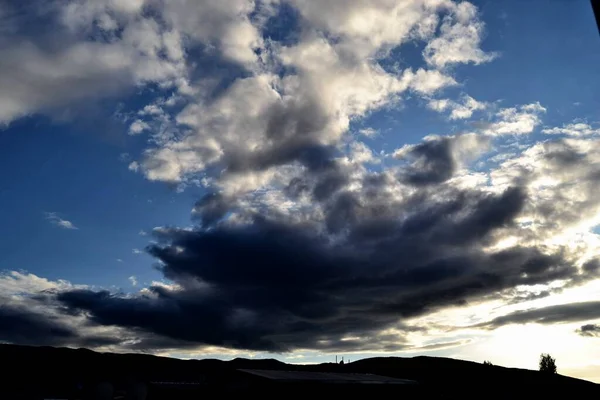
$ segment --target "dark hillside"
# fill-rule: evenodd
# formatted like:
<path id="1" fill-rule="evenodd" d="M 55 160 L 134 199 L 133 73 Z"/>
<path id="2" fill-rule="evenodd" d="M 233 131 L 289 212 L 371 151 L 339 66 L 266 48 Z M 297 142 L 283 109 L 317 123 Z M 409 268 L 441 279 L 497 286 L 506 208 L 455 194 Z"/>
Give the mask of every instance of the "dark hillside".
<path id="1" fill-rule="evenodd" d="M 0 357 L 3 366 L 1 399 L 31 399 L 43 396 L 67 396 L 75 387 L 90 386 L 98 382 L 107 381 L 114 382 L 116 386 L 125 386 L 130 381 L 192 383 L 206 393 L 222 392 L 240 378 L 240 369 L 368 373 L 417 381 L 427 394 L 437 398 L 526 398 L 544 395 L 555 398 L 559 393 L 596 396 L 590 398 L 599 398 L 600 386 L 587 381 L 558 375 L 548 375 L 536 371 L 485 365 L 473 362 L 446 358 L 424 357 L 405 358 L 387 357 L 364 359 L 344 365 L 329 363 L 314 365 L 290 365 L 272 359 L 252 360 L 239 358 L 229 361 L 211 359 L 201 360 L 183 360 L 149 355 L 100 353 L 84 349 L 0 345 Z"/>

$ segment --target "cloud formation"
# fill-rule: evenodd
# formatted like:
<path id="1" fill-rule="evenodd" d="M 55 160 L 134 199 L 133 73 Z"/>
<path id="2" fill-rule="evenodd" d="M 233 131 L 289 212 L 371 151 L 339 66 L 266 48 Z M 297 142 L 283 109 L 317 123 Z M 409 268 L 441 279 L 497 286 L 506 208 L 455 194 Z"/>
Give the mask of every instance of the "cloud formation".
<path id="1" fill-rule="evenodd" d="M 475 302 L 518 288 L 562 282 L 568 286 L 579 285 L 598 278 L 596 247 L 580 235 L 596 222 L 585 221 L 584 216 L 598 216 L 597 175 L 597 147 L 594 140 L 560 140 L 535 144 L 490 171 L 488 180 L 469 179 L 468 163 L 489 148 L 490 135 L 471 134 L 428 138 L 420 144 L 406 146 L 395 152 L 400 164 L 377 172 L 325 148 L 306 155 L 307 167 L 281 174 L 282 190 L 273 188 L 236 197 L 213 193 L 198 202 L 193 213 L 199 224 L 195 229 L 159 228 L 154 231 L 156 242 L 146 250 L 159 261 L 160 269 L 173 286 L 152 286 L 143 294 L 132 296 L 87 289 L 60 292 L 55 299 L 74 313 L 83 313 L 99 326 L 116 326 L 181 342 L 254 350 L 285 351 L 297 349 L 335 350 L 348 347 L 357 350 L 373 350 L 380 347 L 382 332 L 394 331 L 396 349 L 402 349 L 403 333 L 415 328 L 402 322 L 445 307 Z M 520 312 L 496 318 L 480 327 L 497 327 L 509 323 L 581 321 L 597 318 L 598 303 L 581 303 Z M 572 230 L 581 238 L 568 247 L 562 237 Z M 568 194 L 573 181 L 578 194 Z"/>
<path id="2" fill-rule="evenodd" d="M 482 27 L 477 14 L 466 2 L 459 5 L 449 1 L 371 2 L 358 1 L 318 4 L 302 1 L 291 1 L 288 5 L 296 9 L 299 31 L 293 39 L 278 43 L 262 40 L 253 40 L 261 57 L 254 57 L 251 75 L 234 81 L 226 89 L 208 97 L 205 89 L 188 98 L 188 104 L 175 118 L 170 128 L 182 133 L 161 142 L 160 146 L 148 150 L 142 160 L 136 164 L 149 179 L 180 183 L 190 176 L 215 167 L 223 169 L 226 174 L 214 184 L 226 190 L 239 190 L 239 182 L 245 180 L 244 190 L 251 190 L 271 179 L 274 167 L 297 162 L 306 166 L 305 154 L 315 147 L 336 145 L 348 130 L 350 122 L 384 106 L 400 101 L 404 94 L 431 95 L 458 82 L 444 70 L 433 68 L 389 70 L 382 67 L 379 60 L 386 52 L 411 40 L 430 41 L 435 39 L 435 28 L 443 14 L 445 28 L 457 25 L 474 31 L 471 45 L 455 47 L 458 53 L 478 46 Z M 438 57 L 450 57 L 453 63 L 467 62 L 473 58 L 452 54 L 453 49 L 443 46 L 430 51 Z M 456 43 L 447 34 L 444 40 Z M 268 17 L 262 29 L 268 29 Z M 277 16 L 282 12 L 268 9 Z M 236 181 L 236 188 L 230 188 L 232 181 Z M 238 137 L 244 137 L 244 144 L 239 142 Z"/>
<path id="3" fill-rule="evenodd" d="M 461 84 L 450 67 L 459 64 L 479 65 L 499 56 L 481 49 L 485 29 L 475 5 L 447 0 L 377 1 L 356 0 L 308 1 L 153 1 L 118 2 L 108 1 L 49 2 L 48 14 L 33 16 L 49 21 L 48 41 L 32 40 L 33 33 L 19 29 L 22 17 L 14 17 L 10 39 L 0 43 L 11 61 L 0 62 L 1 122 L 7 124 L 20 116 L 66 109 L 91 92 L 96 99 L 141 87 L 150 87 L 160 94 L 133 111 L 119 114 L 129 133 L 147 145 L 134 162 L 127 156 L 128 168 L 151 181 L 203 186 L 207 193 L 194 205 L 192 228 L 156 227 L 147 250 L 165 279 L 131 293 L 45 281 L 19 273 L 3 276 L 0 285 L 14 286 L 0 315 L 12 328 L 0 323 L 0 340 L 31 343 L 41 336 L 50 344 L 80 344 L 133 349 L 192 348 L 202 346 L 278 352 L 306 349 L 329 351 L 366 351 L 415 349 L 407 337 L 428 328 L 413 323 L 414 319 L 445 308 L 510 297 L 517 302 L 532 294 L 526 289 L 557 283 L 569 288 L 597 279 L 600 242 L 592 229 L 600 223 L 600 146 L 594 135 L 565 133 L 582 127 L 545 128 L 544 132 L 571 135 L 522 146 L 496 160 L 498 165 L 484 172 L 475 167 L 507 137 L 530 135 L 540 127 L 546 108 L 537 102 L 500 108 L 463 94 L 454 101 L 442 91 Z M 476 111 L 489 110 L 489 119 L 472 121 L 468 131 L 426 136 L 422 141 L 379 154 L 351 135 L 352 124 L 380 110 L 398 108 L 410 97 L 421 98 L 433 111 L 448 112 L 450 120 L 471 119 Z M 491 328 L 510 323 L 580 321 L 596 318 L 597 303 L 580 303 L 503 315 L 479 327 Z M 423 65 L 405 68 L 388 62 L 391 53 L 409 42 L 423 47 Z M 63 228 L 77 229 L 72 223 L 50 212 L 47 220 Z M 276 18 L 289 18 L 290 32 L 272 28 Z M 360 133 L 368 137 L 377 131 L 365 127 Z M 435 348 L 461 342 L 426 344 Z"/>
<path id="4" fill-rule="evenodd" d="M 506 135 L 522 135 L 532 133 L 536 127 L 540 125 L 541 121 L 541 115 L 547 111 L 539 102 L 516 107 L 504 108 L 497 112 L 496 116 L 498 120 L 491 123 L 482 130 L 486 134 L 495 136 Z"/>
<path id="5" fill-rule="evenodd" d="M 75 230 L 79 229 L 70 221 L 65 219 L 63 219 L 55 212 L 46 212 L 45 214 L 45 218 L 51 223 L 57 226 L 66 229 Z"/>
<path id="6" fill-rule="evenodd" d="M 575 122 L 570 124 L 566 124 L 561 127 L 556 127 L 543 129 L 542 133 L 554 135 L 559 134 L 576 137 L 584 136 L 599 135 L 600 133 L 600 128 L 595 129 L 590 125 L 586 123 L 580 122 Z"/>
<path id="7" fill-rule="evenodd" d="M 538 164 L 565 171 L 565 164 L 554 165 L 555 153 L 565 143 L 554 143 L 556 147 L 537 154 L 535 146 L 516 159 L 502 165 L 495 171 L 499 176 L 511 167 L 513 185 L 502 189 L 503 180 L 495 187 L 472 185 L 460 189 L 455 182 L 457 170 L 445 165 L 439 169 L 451 171 L 441 179 L 414 180 L 414 171 L 425 171 L 437 161 L 421 161 L 420 169 L 411 164 L 399 167 L 393 176 L 389 171 L 371 172 L 335 159 L 302 178 L 292 177 L 287 195 L 315 205 L 304 210 L 297 204 L 293 210 L 280 208 L 281 204 L 253 199 L 241 206 L 242 200 L 213 196 L 200 201 L 195 210 L 202 227 L 194 230 L 170 228 L 156 231 L 157 244 L 149 246 L 148 252 L 160 261 L 161 271 L 175 286 L 150 288 L 151 295 L 131 298 L 104 291 L 79 290 L 60 293 L 57 298 L 65 306 L 88 313 L 95 323 L 151 332 L 176 340 L 228 347 L 275 351 L 309 349 L 333 350 L 353 343 L 354 349 L 369 350 L 376 348 L 381 332 L 391 329 L 402 333 L 401 321 L 444 307 L 472 302 L 515 287 L 542 285 L 558 280 L 578 284 L 598 277 L 591 261 L 579 267 L 576 256 L 567 247 L 548 244 L 528 244 L 528 228 L 520 221 L 530 215 L 535 197 L 529 190 L 537 182 L 518 167 L 532 155 Z M 430 138 L 421 145 L 405 148 L 401 153 L 436 160 L 455 156 L 452 147 L 464 140 L 477 146 L 478 137 Z M 531 312 L 497 319 L 491 325 L 531 321 L 557 321 L 580 309 L 560 310 L 560 318 Z M 510 235 L 522 235 L 518 245 L 496 247 Z M 554 224 L 569 224 L 569 216 L 548 215 Z M 577 321 L 594 317 L 586 312 L 577 314 Z"/>
<path id="8" fill-rule="evenodd" d="M 79 318 L 66 314 L 48 302 L 53 300 L 47 294 L 53 292 L 81 288 L 81 286 L 75 286 L 65 281 L 52 281 L 29 274 L 18 272 L 0 273 L 0 338 L 0 342 L 36 345 L 99 347 L 119 344 L 120 340 L 106 334 L 106 330 L 102 328 L 94 328 L 85 325 L 85 318 Z"/>
<path id="9" fill-rule="evenodd" d="M 134 276 L 130 276 L 128 279 L 130 282 L 132 286 L 137 286 L 138 284 L 137 278 Z"/>

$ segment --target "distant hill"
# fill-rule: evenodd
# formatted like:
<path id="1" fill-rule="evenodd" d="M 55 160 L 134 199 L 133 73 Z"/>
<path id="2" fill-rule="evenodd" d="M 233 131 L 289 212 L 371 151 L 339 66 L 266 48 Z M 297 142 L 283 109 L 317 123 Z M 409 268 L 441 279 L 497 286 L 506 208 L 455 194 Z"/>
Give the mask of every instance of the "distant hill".
<path id="1" fill-rule="evenodd" d="M 469 361 L 423 356 L 411 358 L 387 357 L 369 358 L 342 365 L 331 363 L 315 365 L 289 365 L 273 359 L 252 360 L 239 358 L 229 361 L 211 359 L 199 360 L 184 360 L 140 354 L 126 354 L 100 353 L 84 349 L 0 345 L 0 359 L 4 368 L 0 378 L 4 392 L 0 392 L 0 398 L 10 398 L 2 393 L 16 393 L 21 389 L 57 392 L 68 386 L 107 380 L 119 383 L 131 380 L 165 382 L 198 382 L 216 387 L 230 381 L 239 369 L 247 369 L 369 373 L 418 381 L 435 398 L 520 398 L 538 398 L 545 393 L 554 399 L 564 389 L 571 393 L 600 396 L 600 386 L 587 381 L 554 374 L 550 375 L 536 371 L 485 365 Z"/>

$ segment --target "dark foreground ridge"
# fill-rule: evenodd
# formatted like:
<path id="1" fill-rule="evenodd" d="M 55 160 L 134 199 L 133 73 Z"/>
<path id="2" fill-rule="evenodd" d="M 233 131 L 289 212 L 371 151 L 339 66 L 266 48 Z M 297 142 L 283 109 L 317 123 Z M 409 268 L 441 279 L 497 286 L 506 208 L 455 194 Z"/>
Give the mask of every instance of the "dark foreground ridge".
<path id="1" fill-rule="evenodd" d="M 46 398 L 81 399 L 95 398 L 94 389 L 104 382 L 109 382 L 115 389 L 115 399 L 134 385 L 143 384 L 147 389 L 147 399 L 196 399 L 217 395 L 233 398 L 260 393 L 260 398 L 279 398 L 293 394 L 295 399 L 298 395 L 348 394 L 397 396 L 407 395 L 411 398 L 543 398 L 556 398 L 563 395 L 590 395 L 597 399 L 600 394 L 600 385 L 583 380 L 554 374 L 546 374 L 536 371 L 485 365 L 461 360 L 421 356 L 412 358 L 384 357 L 365 359 L 342 365 L 331 363 L 315 365 L 290 365 L 271 359 L 252 360 L 239 358 L 229 361 L 211 359 L 199 360 L 184 360 L 140 354 L 99 353 L 84 349 L 0 345 L 0 359 L 4 368 L 1 376 L 0 399 L 42 399 Z"/>

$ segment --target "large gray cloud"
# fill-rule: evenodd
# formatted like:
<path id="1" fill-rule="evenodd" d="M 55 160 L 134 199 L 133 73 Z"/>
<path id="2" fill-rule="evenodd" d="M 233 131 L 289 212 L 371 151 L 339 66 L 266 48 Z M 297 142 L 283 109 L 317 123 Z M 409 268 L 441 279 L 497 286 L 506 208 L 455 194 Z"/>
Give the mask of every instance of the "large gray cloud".
<path id="1" fill-rule="evenodd" d="M 33 345 L 97 347 L 115 345 L 122 341 L 118 339 L 110 336 L 103 336 L 87 335 L 79 333 L 75 327 L 71 327 L 63 323 L 60 319 L 41 313 L 32 312 L 24 306 L 15 306 L 5 305 L 0 307 L 0 341 L 5 342 Z"/>
<path id="2" fill-rule="evenodd" d="M 58 345 L 68 343 L 78 336 L 75 332 L 48 318 L 42 315 L 36 315 L 23 308 L 19 308 L 7 306 L 2 306 L 0 309 L 0 340 L 25 344 L 44 345 Z"/>
<path id="3" fill-rule="evenodd" d="M 151 245 L 147 251 L 158 259 L 165 277 L 179 285 L 174 291 L 154 287 L 152 296 L 125 297 L 105 292 L 77 290 L 58 293 L 58 300 L 74 311 L 86 311 L 97 324 L 121 326 L 197 343 L 249 349 L 279 351 L 299 348 L 332 349 L 339 347 L 345 337 L 371 338 L 369 345 L 376 343 L 379 330 L 394 326 L 403 318 L 420 315 L 440 307 L 456 304 L 517 285 L 544 283 L 554 279 L 567 278 L 578 273 L 559 255 L 547 255 L 534 248 L 517 247 L 496 252 L 482 251 L 489 233 L 510 225 L 523 206 L 526 196 L 519 187 L 494 195 L 473 191 L 466 192 L 454 191 L 452 197 L 434 204 L 406 219 L 381 221 L 368 213 L 364 213 L 348 193 L 338 194 L 327 213 L 342 213 L 345 221 L 343 238 L 334 241 L 326 231 L 320 234 L 309 226 L 254 215 L 250 224 L 238 225 L 225 221 L 197 230 L 174 230 L 161 237 L 162 244 Z M 370 348 L 364 343 L 355 343 L 357 348 Z"/>
<path id="4" fill-rule="evenodd" d="M 20 117 L 41 113 L 62 118 L 77 115 L 70 109 L 88 106 L 96 100 L 127 94 L 147 85 L 181 96 L 191 95 L 190 78 L 205 73 L 205 67 L 187 57 L 188 52 L 209 48 L 218 48 L 212 58 L 225 66 L 233 64 L 243 68 L 257 60 L 253 50 L 263 42 L 257 28 L 248 18 L 249 13 L 263 14 L 262 7 L 249 0 L 233 0 L 224 5 L 220 2 L 179 0 L 166 2 L 151 0 L 137 0 L 117 1 L 110 0 L 44 1 L 35 0 L 26 3 L 4 2 L 0 5 L 0 49 L 4 55 L 0 61 L 0 124 L 7 124 Z"/>
<path id="5" fill-rule="evenodd" d="M 316 152 L 318 163 L 309 162 L 282 180 L 282 187 L 247 197 L 230 197 L 217 193 L 206 196 L 194 209 L 200 225 L 194 229 L 161 229 L 148 252 L 158 260 L 163 275 L 175 284 L 173 288 L 153 287 L 148 295 L 123 296 L 105 291 L 77 290 L 59 292 L 57 300 L 75 313 L 85 312 L 95 324 L 121 327 L 185 342 L 258 350 L 281 351 L 297 349 L 339 349 L 346 346 L 364 350 L 375 350 L 385 328 L 407 330 L 402 321 L 448 306 L 459 305 L 509 293 L 516 288 L 563 281 L 568 288 L 598 278 L 595 259 L 581 259 L 567 247 L 540 243 L 539 239 L 547 237 L 521 222 L 535 213 L 540 224 L 552 222 L 556 228 L 574 223 L 565 203 L 559 200 L 561 184 L 535 191 L 539 169 L 558 179 L 570 179 L 573 173 L 593 179 L 597 155 L 591 143 L 557 141 L 534 146 L 491 173 L 498 186 L 461 183 L 461 168 L 450 166 L 447 176 L 424 183 L 406 178 L 421 170 L 410 163 L 374 173 L 324 147 Z M 457 137 L 430 137 L 424 143 L 403 148 L 401 155 L 424 157 L 422 163 L 436 167 L 436 159 L 449 160 L 457 166 L 465 163 L 464 153 L 481 152 L 489 145 L 485 138 Z M 480 326 L 487 328 L 511 323 L 581 321 L 596 318 L 597 302 L 558 306 L 509 314 Z M 592 185 L 589 192 L 581 190 L 579 200 L 595 210 Z M 512 245 L 495 247 L 498 242 L 516 235 L 524 238 Z M 571 167 L 571 154 L 577 154 L 578 168 Z M 269 195 L 273 190 L 279 195 L 274 202 Z M 523 169 L 522 165 L 537 165 L 536 169 Z M 402 335 L 397 336 L 398 350 L 402 345 Z"/>
<path id="6" fill-rule="evenodd" d="M 340 350 L 392 350 L 411 349 L 403 335 L 418 328 L 405 321 L 445 307 L 475 302 L 523 287 L 560 281 L 573 286 L 597 278 L 598 269 L 594 258 L 582 263 L 565 247 L 523 243 L 494 248 L 499 239 L 523 231 L 519 221 L 528 215 L 538 193 L 531 193 L 528 184 L 535 181 L 528 172 L 513 176 L 513 185 L 501 190 L 484 185 L 461 185 L 459 168 L 443 179 L 424 185 L 403 178 L 415 170 L 411 163 L 389 171 L 370 172 L 325 147 L 315 153 L 318 163 L 307 162 L 305 167 L 287 177 L 287 185 L 274 191 L 285 200 L 270 201 L 269 192 L 250 197 L 229 197 L 219 193 L 209 194 L 194 209 L 199 225 L 193 229 L 163 228 L 155 230 L 155 242 L 147 248 L 170 285 L 155 284 L 136 294 L 127 295 L 89 288 L 57 287 L 36 297 L 52 307 L 56 316 L 68 315 L 87 321 L 88 326 L 123 330 L 129 338 L 119 346 L 130 349 L 188 347 L 208 345 L 251 350 L 286 351 L 297 349 Z M 581 321 L 598 318 L 596 302 L 525 311 L 500 317 L 480 327 L 489 328 L 511 323 Z M 73 324 L 66 324 L 66 329 L 40 326 L 40 333 L 54 328 L 57 343 L 70 340 Z M 426 147 L 437 141 L 456 160 L 456 152 L 447 143 L 455 138 L 427 138 Z M 535 156 L 554 169 L 556 147 Z M 552 212 L 556 224 L 572 223 L 569 218 Z M 578 158 L 584 171 L 588 153 Z M 561 157 L 562 173 L 570 157 Z M 294 200 L 292 208 L 282 208 L 281 204 Z M 438 157 L 438 152 L 425 152 L 426 157 Z"/>

